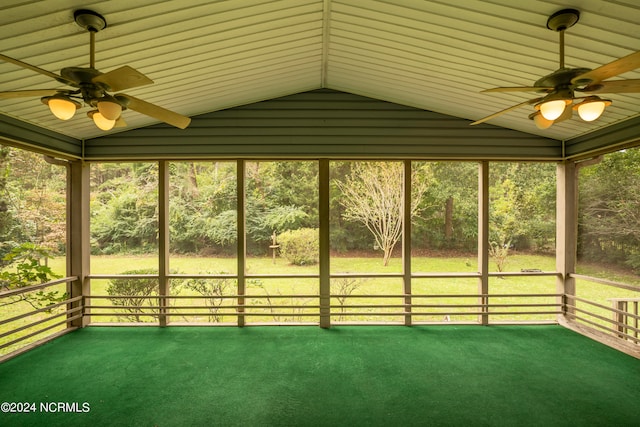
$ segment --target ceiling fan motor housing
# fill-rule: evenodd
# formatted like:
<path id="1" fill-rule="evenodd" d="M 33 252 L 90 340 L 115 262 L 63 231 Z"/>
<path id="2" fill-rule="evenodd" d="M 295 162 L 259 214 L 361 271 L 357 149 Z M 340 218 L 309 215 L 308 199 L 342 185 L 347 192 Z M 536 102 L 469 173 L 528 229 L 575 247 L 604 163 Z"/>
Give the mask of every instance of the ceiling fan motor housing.
<path id="1" fill-rule="evenodd" d="M 534 83 L 534 87 L 544 87 L 542 88 L 552 87 L 556 88 L 560 86 L 566 86 L 568 87 L 572 85 L 571 81 L 576 77 L 588 72 L 592 70 L 585 68 L 561 68 L 548 75 L 543 77 Z M 589 82 L 585 82 L 586 85 Z"/>

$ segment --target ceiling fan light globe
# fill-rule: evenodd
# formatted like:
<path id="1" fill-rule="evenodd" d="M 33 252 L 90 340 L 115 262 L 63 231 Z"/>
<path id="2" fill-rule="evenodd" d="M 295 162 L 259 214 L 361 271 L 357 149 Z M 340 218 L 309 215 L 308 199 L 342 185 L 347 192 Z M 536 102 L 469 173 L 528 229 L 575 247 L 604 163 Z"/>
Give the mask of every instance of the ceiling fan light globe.
<path id="1" fill-rule="evenodd" d="M 95 125 L 100 129 L 104 131 L 110 130 L 115 126 L 116 120 L 111 120 L 107 119 L 97 110 L 92 110 L 87 113 L 88 116 L 93 119 Z"/>
<path id="2" fill-rule="evenodd" d="M 42 101 L 47 104 L 50 110 L 54 116 L 61 120 L 68 120 L 72 118 L 75 114 L 76 110 L 79 108 L 80 104 L 70 99 L 63 95 L 54 95 L 54 96 L 42 98 Z"/>
<path id="3" fill-rule="evenodd" d="M 547 120 L 553 121 L 562 115 L 567 105 L 566 100 L 550 100 L 552 101 L 547 101 L 540 104 L 539 107 L 541 115 Z"/>
<path id="4" fill-rule="evenodd" d="M 122 111 L 122 106 L 116 102 L 108 101 L 98 101 L 97 106 L 98 110 L 103 117 L 108 120 L 116 120 L 119 118 Z"/>
<path id="5" fill-rule="evenodd" d="M 578 113 L 581 119 L 588 122 L 593 121 L 599 118 L 602 114 L 607 104 L 604 100 L 595 100 L 591 101 L 587 101 L 580 103 L 577 107 Z"/>

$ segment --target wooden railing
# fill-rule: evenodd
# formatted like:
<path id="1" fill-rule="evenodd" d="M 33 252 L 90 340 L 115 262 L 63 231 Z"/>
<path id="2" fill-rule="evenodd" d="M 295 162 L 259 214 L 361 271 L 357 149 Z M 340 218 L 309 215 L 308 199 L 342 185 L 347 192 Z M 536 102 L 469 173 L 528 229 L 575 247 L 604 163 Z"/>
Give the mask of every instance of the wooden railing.
<path id="1" fill-rule="evenodd" d="M 4 313 L 4 317 L 0 317 L 0 360 L 31 348 L 72 329 L 69 325 L 75 320 L 79 319 L 83 316 L 82 295 L 72 298 L 66 297 L 66 289 L 62 292 L 65 297 L 56 303 L 42 307 L 38 307 L 27 303 L 27 295 L 33 292 L 48 290 L 53 287 L 75 281 L 78 277 L 66 277 L 44 283 L 0 292 L 0 313 Z M 9 307 L 20 307 L 24 309 L 9 310 Z"/>
<path id="2" fill-rule="evenodd" d="M 640 298 L 611 298 L 612 307 L 619 334 L 617 335 L 622 338 L 627 336 L 630 331 L 633 336 L 633 340 L 638 343 L 639 329 L 639 308 Z"/>
<path id="3" fill-rule="evenodd" d="M 556 323 L 555 316 L 562 313 L 562 295 L 555 293 L 519 293 L 511 294 L 408 294 L 404 293 L 388 294 L 359 293 L 322 295 L 315 293 L 258 295 L 254 293 L 215 295 L 155 295 L 146 297 L 125 295 L 88 295 L 85 300 L 86 316 L 91 317 L 91 324 L 117 324 L 121 323 L 174 324 L 194 323 L 236 325 L 243 326 L 245 322 L 265 324 L 319 324 L 322 316 L 328 317 L 330 324 L 371 324 L 378 323 L 406 325 L 455 322 L 460 323 L 490 323 L 499 316 L 520 319 L 524 318 L 523 323 Z M 305 280 L 310 279 L 319 280 L 319 274 L 246 274 L 242 276 L 247 283 L 257 280 Z M 330 275 L 330 280 L 350 278 L 367 280 L 374 279 L 391 279 L 406 280 L 407 276 L 402 273 L 335 273 Z M 480 273 L 415 273 L 410 276 L 410 280 L 449 279 L 480 279 Z M 236 274 L 168 274 L 166 280 L 207 279 L 239 279 Z M 489 277 L 516 277 L 537 276 L 558 277 L 558 272 L 545 272 L 537 270 L 525 272 L 490 272 Z M 133 279 L 159 279 L 158 275 L 151 274 L 127 275 L 100 275 L 89 276 L 94 280 Z M 135 297 L 140 305 L 119 305 L 118 300 L 133 300 Z M 502 319 L 493 323 L 504 323 L 510 321 Z M 517 319 L 510 323 L 521 323 Z M 208 304 L 213 300 L 215 305 Z"/>
<path id="4" fill-rule="evenodd" d="M 581 275 L 573 274 L 570 278 L 589 281 L 620 290 L 606 293 L 607 297 L 592 298 L 579 293 L 575 295 L 552 293 L 466 293 L 462 294 L 360 293 L 320 295 L 316 293 L 262 295 L 258 294 L 200 295 L 152 295 L 143 297 L 122 295 L 90 295 L 67 298 L 47 307 L 32 307 L 11 313 L 0 320 L 0 355 L 1 360 L 75 328 L 71 326 L 73 321 L 85 317 L 85 324 L 131 324 L 164 325 L 198 324 L 217 325 L 274 324 L 321 324 L 321 317 L 327 315 L 333 325 L 356 324 L 396 324 L 413 325 L 443 323 L 490 324 L 503 323 L 520 323 L 520 319 L 527 323 L 557 323 L 558 314 L 571 322 L 603 333 L 610 338 L 636 346 L 640 343 L 640 287 Z M 75 281 L 77 277 L 67 277 L 42 284 L 0 292 L 0 306 L 14 304 L 24 295 Z M 472 279 L 480 277 L 475 273 L 417 273 L 411 279 Z M 352 278 L 407 278 L 402 274 L 345 274 L 331 275 L 331 279 Z M 215 275 L 169 275 L 166 280 L 182 280 L 186 278 L 215 279 L 239 279 L 236 275 Z M 244 280 L 259 279 L 318 279 L 318 275 L 302 275 L 293 276 L 246 275 Z M 122 278 L 159 280 L 159 275 L 95 275 L 92 279 L 109 279 Z M 555 272 L 523 272 L 517 273 L 490 273 L 490 277 L 523 276 L 558 276 Z M 138 303 L 126 305 L 116 303 L 128 299 Z"/>
<path id="5" fill-rule="evenodd" d="M 640 321 L 639 309 L 640 297 L 640 287 L 604 279 L 573 273 L 570 277 L 595 283 L 618 290 L 614 292 L 607 292 L 605 297 L 598 300 L 593 297 L 582 296 L 578 285 L 576 295 L 566 295 L 568 307 L 566 315 L 569 319 L 598 332 L 602 332 L 621 341 L 627 342 L 636 345 L 640 344 L 640 331 L 639 327 Z M 613 296 L 621 293 L 628 294 L 624 296 Z"/>

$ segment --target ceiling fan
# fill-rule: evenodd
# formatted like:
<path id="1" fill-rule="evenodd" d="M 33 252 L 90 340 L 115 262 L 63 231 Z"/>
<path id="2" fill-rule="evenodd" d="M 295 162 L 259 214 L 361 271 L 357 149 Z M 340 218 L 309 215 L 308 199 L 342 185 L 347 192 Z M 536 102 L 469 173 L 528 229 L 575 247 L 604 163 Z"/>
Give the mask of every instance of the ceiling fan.
<path id="1" fill-rule="evenodd" d="M 538 128 L 545 129 L 558 122 L 572 118 L 573 110 L 578 110 L 579 116 L 586 121 L 592 121 L 600 117 L 606 107 L 613 102 L 591 94 L 600 93 L 640 93 L 640 79 L 615 80 L 607 81 L 607 79 L 640 67 L 640 51 L 633 53 L 592 70 L 585 68 L 566 68 L 564 61 L 564 31 L 576 24 L 580 15 L 579 11 L 574 9 L 563 9 L 551 15 L 547 21 L 547 28 L 559 33 L 559 52 L 560 60 L 559 69 L 548 75 L 541 78 L 531 86 L 515 87 L 499 87 L 485 90 L 481 92 L 537 92 L 545 95 L 515 105 L 471 123 L 471 125 L 476 125 L 494 118 L 500 115 L 526 105 L 534 105 L 535 110 L 528 118 L 533 120 Z M 575 92 L 584 92 L 586 96 L 575 96 Z M 577 101 L 573 108 L 569 105 Z"/>
<path id="2" fill-rule="evenodd" d="M 82 103 L 96 108 L 86 113 L 99 128 L 106 131 L 116 126 L 127 126 L 120 114 L 123 110 L 130 109 L 154 118 L 181 129 L 186 128 L 190 123 L 190 118 L 123 93 L 111 94 L 110 93 L 154 83 L 151 79 L 129 66 L 124 66 L 105 73 L 98 71 L 95 67 L 95 34 L 107 26 L 104 16 L 90 10 L 82 9 L 74 12 L 74 19 L 77 24 L 88 31 L 90 35 L 90 63 L 88 68 L 76 67 L 63 68 L 59 75 L 10 57 L 0 54 L 0 59 L 47 76 L 73 88 L 71 89 L 41 89 L 0 92 L 0 98 L 41 97 L 41 101 L 49 106 L 52 113 L 61 120 L 71 119 Z"/>

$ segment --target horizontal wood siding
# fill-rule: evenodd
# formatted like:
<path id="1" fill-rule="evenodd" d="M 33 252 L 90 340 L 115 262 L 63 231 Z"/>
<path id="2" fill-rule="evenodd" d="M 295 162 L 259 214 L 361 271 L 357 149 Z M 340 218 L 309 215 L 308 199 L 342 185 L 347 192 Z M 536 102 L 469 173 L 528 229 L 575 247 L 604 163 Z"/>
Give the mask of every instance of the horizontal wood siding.
<path id="1" fill-rule="evenodd" d="M 316 90 L 193 117 L 191 125 L 183 131 L 166 125 L 158 125 L 87 140 L 85 146 L 85 158 L 89 160 L 112 159 L 199 158 L 264 158 L 268 157 L 309 158 L 355 157 L 360 158 L 418 158 L 559 160 L 562 154 L 560 141 L 488 125 L 470 127 L 469 121 L 414 108 L 331 90 Z"/>
<path id="2" fill-rule="evenodd" d="M 593 153 L 610 151 L 615 147 L 621 148 L 625 146 L 640 144 L 640 116 L 606 127 L 583 136 L 566 141 L 566 157 L 578 157 Z"/>
<path id="3" fill-rule="evenodd" d="M 75 139 L 61 134 L 44 129 L 8 116 L 0 115 L 0 144 L 16 146 L 52 155 L 75 159 L 81 158 L 82 154 L 82 146 L 81 141 Z"/>

